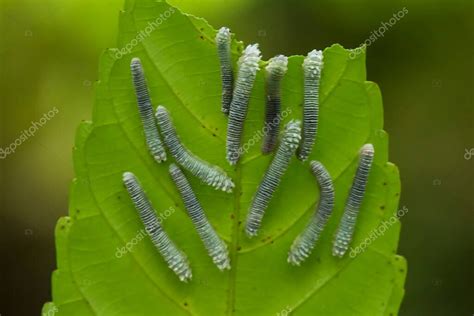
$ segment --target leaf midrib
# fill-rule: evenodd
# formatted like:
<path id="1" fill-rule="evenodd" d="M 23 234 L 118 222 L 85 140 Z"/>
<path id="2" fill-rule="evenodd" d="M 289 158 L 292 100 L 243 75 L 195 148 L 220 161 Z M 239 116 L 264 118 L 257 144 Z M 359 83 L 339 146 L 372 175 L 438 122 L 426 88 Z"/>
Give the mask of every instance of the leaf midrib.
<path id="1" fill-rule="evenodd" d="M 236 291 L 236 281 L 238 261 L 238 253 L 237 249 L 239 241 L 239 235 L 240 209 L 240 195 L 242 187 L 241 186 L 241 165 L 242 164 L 238 163 L 236 169 L 236 176 L 234 194 L 234 215 L 232 229 L 231 242 L 230 257 L 232 266 L 229 275 L 228 303 L 227 315 L 233 315 L 235 307 Z"/>

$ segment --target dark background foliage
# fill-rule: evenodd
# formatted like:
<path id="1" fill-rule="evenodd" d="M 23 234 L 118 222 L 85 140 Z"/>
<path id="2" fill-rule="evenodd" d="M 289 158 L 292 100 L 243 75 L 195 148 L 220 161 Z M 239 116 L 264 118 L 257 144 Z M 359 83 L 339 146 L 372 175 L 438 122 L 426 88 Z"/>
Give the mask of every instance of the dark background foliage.
<path id="1" fill-rule="evenodd" d="M 401 207 L 406 206 L 409 211 L 403 219 L 399 251 L 408 261 L 407 291 L 399 315 L 471 315 L 473 311 L 473 172 L 474 156 L 464 154 L 474 147 L 473 112 L 473 2 L 469 0 L 395 1 L 355 0 L 259 0 L 205 0 L 201 1 L 175 0 L 174 4 L 188 12 L 204 17 L 215 27 L 227 25 L 246 43 L 259 42 L 266 60 L 276 54 L 305 54 L 313 48 L 323 48 L 337 42 L 348 48 L 357 47 L 385 22 L 405 7 L 409 12 L 368 47 L 367 60 L 368 79 L 378 83 L 382 91 L 385 110 L 385 128 L 390 135 L 390 160 L 399 165 L 402 181 Z M 21 135 L 22 131 L 55 107 L 60 111 L 12 154 L 0 160 L 0 194 L 1 296 L 0 315 L 38 315 L 43 302 L 50 300 L 50 276 L 55 267 L 54 228 L 57 218 L 67 214 L 68 188 L 73 177 L 71 153 L 75 129 L 81 119 L 90 119 L 93 100 L 93 84 L 97 77 L 99 55 L 107 47 L 114 47 L 118 25 L 118 13 L 123 4 L 121 0 L 44 0 L 3 0 L 0 4 L 0 78 L 1 100 L 0 146 L 4 148 Z"/>

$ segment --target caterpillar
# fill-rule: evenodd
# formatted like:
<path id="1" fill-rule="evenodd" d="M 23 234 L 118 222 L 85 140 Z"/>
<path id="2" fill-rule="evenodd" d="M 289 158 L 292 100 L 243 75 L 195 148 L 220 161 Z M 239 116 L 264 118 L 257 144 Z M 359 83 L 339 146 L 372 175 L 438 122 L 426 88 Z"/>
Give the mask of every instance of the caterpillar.
<path id="1" fill-rule="evenodd" d="M 156 117 L 166 145 L 170 151 L 172 155 L 180 165 L 207 184 L 219 190 L 227 192 L 231 192 L 234 187 L 234 183 L 232 181 L 223 170 L 216 166 L 211 166 L 206 162 L 198 158 L 182 145 L 180 141 L 175 128 L 168 112 L 164 106 L 157 106 Z"/>
<path id="2" fill-rule="evenodd" d="M 288 257 L 288 262 L 294 265 L 300 265 L 311 253 L 325 226 L 332 212 L 334 205 L 334 189 L 332 179 L 323 164 L 317 161 L 311 161 L 310 165 L 312 172 L 316 178 L 320 188 L 320 200 L 315 213 L 303 232 L 295 239 L 291 247 Z"/>
<path id="3" fill-rule="evenodd" d="M 321 73 L 323 65 L 323 56 L 321 51 L 316 50 L 312 50 L 303 61 L 304 79 L 304 94 L 303 117 L 303 123 L 302 140 L 300 148 L 298 150 L 298 158 L 304 162 L 310 154 L 316 139 L 318 126 L 319 104 L 319 88 Z"/>
<path id="4" fill-rule="evenodd" d="M 252 201 L 247 217 L 246 228 L 246 234 L 250 237 L 256 236 L 266 209 L 274 192 L 280 183 L 281 179 L 287 168 L 299 144 L 301 137 L 300 121 L 296 120 L 291 120 L 286 126 L 279 146 L 275 156 L 263 178 Z"/>
<path id="5" fill-rule="evenodd" d="M 148 147 L 155 160 L 160 163 L 166 160 L 166 153 L 162 143 L 160 137 L 154 116 L 151 102 L 146 81 L 140 59 L 138 58 L 133 58 L 130 65 L 133 82 L 138 105 L 139 112 L 144 129 L 145 138 Z"/>
<path id="6" fill-rule="evenodd" d="M 171 164 L 169 168 L 169 172 L 180 193 L 185 205 L 187 211 L 204 245 L 213 261 L 220 270 L 230 269 L 230 262 L 226 244 L 220 239 L 208 220 L 190 185 L 182 171 L 175 164 Z"/>
<path id="7" fill-rule="evenodd" d="M 374 154 L 374 148 L 372 144 L 365 144 L 361 149 L 358 167 L 345 207 L 339 226 L 337 230 L 333 245 L 333 255 L 339 257 L 343 257 L 348 248 L 352 238 L 355 227 L 360 206 L 364 197 L 368 178 L 373 160 Z"/>
<path id="8" fill-rule="evenodd" d="M 280 86 L 281 80 L 287 70 L 288 60 L 287 56 L 279 55 L 272 58 L 266 68 L 267 77 L 266 84 L 267 95 L 266 102 L 265 125 L 266 131 L 263 142 L 262 151 L 266 155 L 275 149 L 279 132 L 281 106 L 280 93 Z"/>
<path id="9" fill-rule="evenodd" d="M 185 254 L 177 248 L 163 229 L 158 220 L 156 213 L 137 179 L 133 173 L 129 172 L 125 172 L 123 175 L 123 181 L 134 205 L 138 212 L 147 232 L 153 243 L 167 263 L 169 268 L 174 271 L 181 281 L 186 282 L 192 278 L 192 272 Z"/>
<path id="10" fill-rule="evenodd" d="M 261 56 L 260 51 L 257 44 L 247 46 L 239 60 L 239 69 L 234 91 L 230 107 L 226 145 L 226 153 L 228 162 L 232 165 L 235 165 L 239 159 L 240 155 L 240 146 L 244 122 L 247 112 L 248 104 L 258 69 Z"/>
<path id="11" fill-rule="evenodd" d="M 222 113 L 228 114 L 232 98 L 233 88 L 233 74 L 231 54 L 231 37 L 229 28 L 223 27 L 218 30 L 215 40 L 216 42 L 218 55 L 220 63 L 221 72 L 222 88 Z"/>

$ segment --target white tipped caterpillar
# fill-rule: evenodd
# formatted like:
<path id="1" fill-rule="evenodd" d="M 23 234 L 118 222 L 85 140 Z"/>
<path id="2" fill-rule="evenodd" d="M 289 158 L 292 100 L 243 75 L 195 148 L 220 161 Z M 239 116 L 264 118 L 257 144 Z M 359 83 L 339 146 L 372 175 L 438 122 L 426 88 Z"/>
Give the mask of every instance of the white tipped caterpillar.
<path id="1" fill-rule="evenodd" d="M 166 160 L 166 153 L 160 138 L 154 115 L 146 81 L 141 63 L 139 58 L 133 58 L 130 65 L 132 77 L 140 115 L 144 130 L 145 137 L 149 150 L 157 162 L 160 163 Z"/>
<path id="2" fill-rule="evenodd" d="M 232 181 L 223 170 L 216 166 L 212 166 L 194 155 L 181 144 L 175 128 L 168 112 L 164 106 L 158 106 L 156 113 L 156 117 L 166 145 L 170 151 L 172 155 L 180 165 L 207 184 L 219 190 L 227 192 L 231 192 L 234 187 L 234 183 Z"/>
<path id="3" fill-rule="evenodd" d="M 280 85 L 281 81 L 287 70 L 288 60 L 287 56 L 279 55 L 272 58 L 266 68 L 267 77 L 266 82 L 266 89 L 267 95 L 266 102 L 265 125 L 267 130 L 264 137 L 262 148 L 262 153 L 267 154 L 273 152 L 276 146 L 279 132 L 281 106 L 280 91 Z"/>
<path id="4" fill-rule="evenodd" d="M 323 56 L 321 51 L 315 50 L 309 52 L 303 63 L 304 77 L 304 94 L 303 117 L 303 124 L 302 141 L 299 149 L 298 150 L 298 158 L 303 161 L 307 159 L 311 152 L 316 140 L 318 126 L 319 104 L 319 89 L 321 73 L 323 65 Z"/>
<path id="5" fill-rule="evenodd" d="M 163 229 L 158 220 L 156 213 L 136 177 L 130 172 L 125 172 L 123 175 L 123 182 L 140 217 L 145 227 L 145 228 L 153 243 L 167 263 L 169 268 L 172 269 L 182 282 L 186 282 L 192 278 L 192 273 L 186 255 L 177 248 Z"/>
<path id="6" fill-rule="evenodd" d="M 182 198 L 188 214 L 196 229 L 204 245 L 213 261 L 220 270 L 230 269 L 230 261 L 226 244 L 220 239 L 208 220 L 188 181 L 185 176 L 179 168 L 179 167 L 172 163 L 169 168 L 170 174 L 179 191 Z"/>
<path id="7" fill-rule="evenodd" d="M 222 112 L 228 115 L 230 106 L 232 100 L 233 86 L 233 74 L 231 54 L 231 37 L 229 28 L 223 27 L 218 30 L 215 40 L 216 42 L 218 55 L 220 63 L 221 72 L 222 90 Z"/>
<path id="8" fill-rule="evenodd" d="M 257 72 L 259 68 L 259 64 L 261 57 L 260 51 L 257 44 L 247 46 L 239 60 L 239 69 L 229 113 L 226 148 L 227 159 L 231 165 L 235 165 L 239 159 L 240 155 L 240 147 L 243 130 L 244 121 L 247 114 L 247 110 L 251 92 L 253 87 Z"/>
<path id="9" fill-rule="evenodd" d="M 291 247 L 288 257 L 288 262 L 294 265 L 300 265 L 311 253 L 323 230 L 332 212 L 334 205 L 334 189 L 332 180 L 326 168 L 319 161 L 311 161 L 310 165 L 312 172 L 316 178 L 320 188 L 320 200 L 313 216 L 303 232 L 295 239 Z"/>
<path id="10" fill-rule="evenodd" d="M 349 247 L 354 231 L 361 203 L 365 194 L 366 186 L 374 155 L 374 148 L 372 144 L 366 144 L 361 148 L 358 168 L 353 182 L 339 226 L 337 230 L 333 246 L 333 255 L 339 257 L 343 257 Z"/>
<path id="11" fill-rule="evenodd" d="M 254 197 L 247 216 L 246 229 L 246 233 L 249 237 L 256 236 L 264 215 L 266 209 L 272 197 L 280 182 L 283 175 L 287 169 L 291 159 L 295 152 L 299 144 L 301 137 L 300 121 L 296 120 L 292 120 L 286 124 L 280 144 L 273 160 L 272 161 L 261 182 Z"/>

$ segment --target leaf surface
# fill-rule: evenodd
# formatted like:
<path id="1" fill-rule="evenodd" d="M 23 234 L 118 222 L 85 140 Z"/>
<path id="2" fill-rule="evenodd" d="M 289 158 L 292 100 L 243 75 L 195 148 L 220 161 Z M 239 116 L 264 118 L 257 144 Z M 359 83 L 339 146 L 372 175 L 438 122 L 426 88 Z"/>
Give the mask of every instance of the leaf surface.
<path id="1" fill-rule="evenodd" d="M 118 48 L 131 48 L 131 52 L 120 56 L 120 49 L 110 49 L 102 55 L 92 122 L 82 122 L 77 131 L 74 152 L 75 177 L 71 188 L 69 216 L 59 219 L 56 230 L 57 269 L 53 274 L 53 302 L 44 305 L 43 314 L 54 309 L 57 315 L 272 315 L 286 312 L 295 315 L 396 315 L 401 302 L 406 269 L 404 259 L 396 255 L 400 226 L 399 220 L 391 221 L 397 211 L 400 188 L 398 169 L 388 161 L 387 135 L 383 130 L 383 112 L 381 96 L 376 84 L 366 81 L 364 53 L 350 59 L 349 52 L 337 44 L 325 49 L 321 87 L 320 122 L 317 142 L 308 162 L 293 160 L 267 210 L 259 236 L 250 240 L 244 235 L 243 227 L 250 202 L 272 158 L 260 153 L 264 116 L 265 92 L 263 62 L 253 90 L 244 129 L 243 147 L 246 151 L 237 167 L 230 167 L 225 159 L 225 143 L 227 119 L 220 111 L 221 89 L 219 65 L 214 40 L 216 31 L 203 20 L 183 13 L 162 1 L 128 0 L 121 15 Z M 137 108 L 129 67 L 131 57 L 139 57 L 145 70 L 153 105 L 165 105 L 169 110 L 184 145 L 201 158 L 225 169 L 237 186 L 232 194 L 216 191 L 185 172 L 211 223 L 229 246 L 232 269 L 222 273 L 214 266 L 187 215 L 177 190 L 168 173 L 168 164 L 174 160 L 168 155 L 167 163 L 157 164 L 148 152 Z M 356 170 L 359 148 L 366 142 L 374 143 L 376 155 L 352 244 L 354 248 L 368 238 L 373 230 L 388 222 L 389 226 L 383 234 L 368 243 L 366 249 L 352 259 L 349 253 L 341 260 L 331 255 L 332 241 Z M 143 236 L 143 226 L 122 184 L 123 171 L 131 171 L 139 178 L 157 212 L 164 218 L 163 225 L 172 240 L 188 255 L 193 271 L 193 281 L 183 284 L 167 266 L 147 236 Z M 309 160 L 319 160 L 326 166 L 334 181 L 336 192 L 335 211 L 312 254 L 300 267 L 290 266 L 286 260 L 290 245 L 307 223 L 319 198 L 318 187 L 308 165 Z M 283 124 L 293 118 L 301 119 L 303 88 L 302 56 L 290 56 L 287 74 L 282 83 L 282 110 L 285 114 Z M 234 39 L 232 46 L 234 64 L 242 50 L 243 44 Z M 153 22 L 158 26 L 140 41 L 136 38 Z M 128 245 L 132 250 L 120 256 L 117 250 Z"/>

